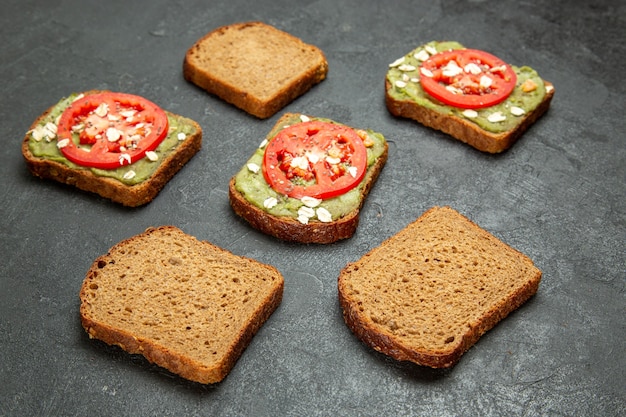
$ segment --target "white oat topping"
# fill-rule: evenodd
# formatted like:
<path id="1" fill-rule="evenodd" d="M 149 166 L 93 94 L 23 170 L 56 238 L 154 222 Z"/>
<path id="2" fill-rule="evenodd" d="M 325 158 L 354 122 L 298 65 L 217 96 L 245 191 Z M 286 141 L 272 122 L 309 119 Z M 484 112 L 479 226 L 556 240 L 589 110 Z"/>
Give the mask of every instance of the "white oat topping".
<path id="1" fill-rule="evenodd" d="M 148 151 L 146 152 L 146 156 L 150 161 L 154 162 L 158 160 L 158 155 L 156 152 L 152 151 Z"/>
<path id="2" fill-rule="evenodd" d="M 129 154 L 125 153 L 121 153 L 119 157 L 119 161 L 120 165 L 124 165 L 125 160 L 127 164 L 131 164 L 131 158 Z"/>
<path id="3" fill-rule="evenodd" d="M 330 212 L 326 209 L 322 207 L 321 207 L 316 210 L 316 212 L 317 218 L 322 222 L 331 222 L 332 220 L 332 216 Z"/>
<path id="4" fill-rule="evenodd" d="M 327 162 L 332 165 L 336 165 L 340 163 L 341 161 L 341 159 L 336 157 L 327 156 L 325 159 L 326 161 Z"/>
<path id="5" fill-rule="evenodd" d="M 392 68 L 400 66 L 404 61 L 405 59 L 404 55 L 403 57 L 399 58 L 393 62 L 389 64 L 389 67 Z"/>
<path id="6" fill-rule="evenodd" d="M 396 82 L 395 80 L 395 86 L 399 88 L 405 88 L 407 84 L 406 82 L 401 80 L 397 80 Z"/>
<path id="7" fill-rule="evenodd" d="M 309 218 L 311 218 L 315 216 L 315 212 L 314 209 L 306 206 L 303 206 L 298 209 L 298 213 L 299 217 L 302 216 Z"/>
<path id="8" fill-rule="evenodd" d="M 319 162 L 319 155 L 314 153 L 308 153 L 307 152 L 306 157 L 310 163 L 315 164 L 318 162 Z"/>
<path id="9" fill-rule="evenodd" d="M 418 52 L 414 54 L 414 58 L 415 58 L 420 61 L 425 61 L 429 59 L 430 55 L 425 49 L 423 49 Z"/>
<path id="10" fill-rule="evenodd" d="M 266 209 L 270 209 L 274 207 L 278 204 L 278 200 L 274 197 L 269 197 L 264 200 L 263 205 Z"/>
<path id="11" fill-rule="evenodd" d="M 476 64 L 472 62 L 465 65 L 464 70 L 467 74 L 468 73 L 476 75 L 481 73 L 482 71 L 480 67 Z"/>
<path id="12" fill-rule="evenodd" d="M 525 114 L 526 113 L 524 109 L 521 108 L 516 106 L 512 106 L 510 109 L 511 114 L 512 114 L 515 116 L 521 116 Z"/>
<path id="13" fill-rule="evenodd" d="M 462 112 L 462 113 L 465 117 L 470 118 L 474 118 L 478 116 L 478 114 L 475 110 L 469 109 L 467 109 Z"/>
<path id="14" fill-rule="evenodd" d="M 309 168 L 309 161 L 306 156 L 296 156 L 291 160 L 290 165 L 291 167 L 298 168 L 305 170 Z"/>
<path id="15" fill-rule="evenodd" d="M 434 55 L 438 53 L 437 49 L 434 46 L 430 45 L 426 45 L 425 48 L 426 52 L 430 54 L 430 55 Z"/>
<path id="16" fill-rule="evenodd" d="M 448 91 L 454 94 L 457 94 L 462 95 L 463 93 L 463 91 L 456 87 L 452 85 L 446 85 L 444 88 Z"/>
<path id="17" fill-rule="evenodd" d="M 108 113 L 109 109 L 108 105 L 105 103 L 101 103 L 94 111 L 94 113 L 100 117 L 104 118 Z"/>
<path id="18" fill-rule="evenodd" d="M 307 116 L 302 114 L 301 116 L 300 114 L 300 120 L 303 122 L 309 122 L 310 120 L 311 119 Z"/>
<path id="19" fill-rule="evenodd" d="M 493 80 L 489 77 L 485 75 L 483 75 L 480 79 L 479 83 L 481 88 L 486 89 L 488 89 L 492 84 Z"/>
<path id="20" fill-rule="evenodd" d="M 51 122 L 47 122 L 44 127 L 47 132 L 52 134 L 52 136 L 55 136 L 57 132 L 58 128 L 57 125 Z M 48 136 L 50 136 L 49 134 Z"/>
<path id="21" fill-rule="evenodd" d="M 62 139 L 57 142 L 57 148 L 61 149 L 69 145 L 70 141 L 70 139 L 66 138 L 64 139 Z"/>
<path id="22" fill-rule="evenodd" d="M 267 145 L 268 141 L 267 139 L 263 139 L 263 141 L 259 144 L 259 148 L 261 149 L 265 147 Z"/>
<path id="23" fill-rule="evenodd" d="M 420 73 L 423 77 L 424 76 L 432 78 L 434 75 L 431 71 L 425 68 L 421 67 L 420 69 Z"/>
<path id="24" fill-rule="evenodd" d="M 322 201 L 323 200 L 308 196 L 305 196 L 301 198 L 302 203 L 307 207 L 313 208 L 318 206 Z"/>
<path id="25" fill-rule="evenodd" d="M 136 114 L 136 110 L 132 109 L 128 109 L 130 110 L 124 110 L 120 112 L 120 115 L 126 118 L 131 118 Z"/>
<path id="26" fill-rule="evenodd" d="M 499 111 L 498 111 L 489 115 L 487 118 L 489 122 L 494 123 L 501 122 L 506 120 L 506 117 Z"/>
<path id="27" fill-rule="evenodd" d="M 248 163 L 247 166 L 248 170 L 253 173 L 258 173 L 260 169 L 260 166 L 254 163 Z"/>
<path id="28" fill-rule="evenodd" d="M 415 71 L 416 69 L 415 65 L 403 64 L 398 67 L 399 70 L 407 72 Z"/>
<path id="29" fill-rule="evenodd" d="M 179 132 L 177 135 L 177 139 L 180 141 L 182 141 L 186 139 L 186 134 L 183 132 Z"/>
<path id="30" fill-rule="evenodd" d="M 136 175 L 135 171 L 131 170 L 130 170 L 124 174 L 123 177 L 124 179 L 129 180 L 135 177 Z"/>
<path id="31" fill-rule="evenodd" d="M 454 77 L 462 73 L 463 72 L 462 68 L 458 66 L 457 62 L 453 60 L 450 60 L 442 70 L 443 75 L 447 77 Z"/>
<path id="32" fill-rule="evenodd" d="M 106 137 L 109 142 L 117 142 L 121 137 L 123 132 L 122 132 L 116 128 L 110 127 L 106 130 Z"/>
<path id="33" fill-rule="evenodd" d="M 44 125 L 39 125 L 34 128 L 31 132 L 32 138 L 38 142 L 45 138 L 48 142 L 56 137 L 57 127 L 54 123 L 49 122 Z"/>
<path id="34" fill-rule="evenodd" d="M 350 166 L 348 169 L 348 173 L 354 178 L 356 178 L 358 170 L 357 167 L 353 166 Z"/>

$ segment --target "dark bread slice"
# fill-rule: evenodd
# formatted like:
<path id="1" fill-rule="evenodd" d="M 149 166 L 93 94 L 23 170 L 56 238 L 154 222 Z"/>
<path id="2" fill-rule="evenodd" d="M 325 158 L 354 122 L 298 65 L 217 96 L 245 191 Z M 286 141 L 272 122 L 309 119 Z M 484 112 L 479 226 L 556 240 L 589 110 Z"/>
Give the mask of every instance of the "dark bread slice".
<path id="1" fill-rule="evenodd" d="M 535 294 L 541 279 L 541 272 L 527 256 L 512 248 L 449 207 L 433 207 L 412 223 L 355 262 L 347 265 L 341 272 L 338 281 L 338 296 L 346 324 L 365 344 L 395 359 L 435 368 L 452 367 L 461 357 L 482 335 Z"/>
<path id="2" fill-rule="evenodd" d="M 161 226 L 132 237 L 113 246 L 108 253 L 97 258 L 89 270 L 80 291 L 80 316 L 82 325 L 90 337 L 118 346 L 129 353 L 143 355 L 147 360 L 187 379 L 202 383 L 216 383 L 226 377 L 253 337 L 282 301 L 284 278 L 275 268 L 244 257 L 238 256 L 205 241 L 200 241 L 172 226 Z"/>
<path id="3" fill-rule="evenodd" d="M 545 89 L 545 94 L 539 104 L 531 111 L 526 112 L 523 116 L 516 116 L 518 122 L 512 129 L 498 133 L 491 132 L 468 120 L 453 113 L 437 111 L 436 106 L 442 104 L 436 100 L 431 98 L 435 106 L 425 106 L 409 98 L 400 99 L 393 96 L 392 92 L 394 87 L 387 76 L 385 82 L 385 99 L 388 110 L 394 116 L 412 119 L 426 126 L 443 132 L 481 151 L 491 153 L 500 153 L 510 148 L 530 126 L 534 123 L 548 110 L 555 91 L 553 84 L 542 79 Z"/>
<path id="4" fill-rule="evenodd" d="M 169 153 L 158 161 L 159 166 L 148 179 L 137 184 L 126 184 L 114 178 L 97 175 L 90 170 L 79 167 L 75 168 L 49 158 L 36 156 L 31 151 L 29 145 L 32 130 L 43 123 L 48 118 L 54 106 L 52 106 L 35 120 L 22 142 L 22 153 L 29 171 L 35 176 L 45 179 L 49 179 L 73 186 L 85 191 L 97 194 L 125 206 L 134 207 L 146 204 L 153 200 L 172 177 L 201 149 L 202 141 L 202 130 L 199 124 L 193 120 L 167 112 L 168 116 L 177 117 L 193 127 L 193 134 L 189 135 L 177 145 L 174 151 Z M 94 90 L 82 93 L 86 95 L 102 92 Z M 133 165 L 128 165 L 128 169 L 132 169 Z"/>
<path id="5" fill-rule="evenodd" d="M 366 175 L 362 182 L 358 207 L 339 219 L 329 222 L 311 221 L 306 225 L 294 218 L 273 215 L 253 204 L 236 188 L 236 176 L 232 177 L 229 183 L 229 201 L 235 213 L 244 219 L 253 227 L 267 234 L 283 240 L 301 243 L 311 243 L 326 244 L 349 238 L 354 234 L 358 225 L 360 209 L 383 168 L 386 162 L 388 154 L 388 145 L 385 140 L 383 153 L 368 170 Z M 279 128 L 300 115 L 292 113 L 286 113 L 277 122 L 271 132 L 276 132 Z"/>
<path id="6" fill-rule="evenodd" d="M 200 39 L 187 51 L 183 65 L 184 78 L 212 94 L 259 118 L 268 118 L 316 84 L 324 80 L 328 71 L 328 63 L 322 51 L 315 46 L 305 43 L 299 38 L 261 22 L 246 22 L 232 24 L 215 29 Z"/>

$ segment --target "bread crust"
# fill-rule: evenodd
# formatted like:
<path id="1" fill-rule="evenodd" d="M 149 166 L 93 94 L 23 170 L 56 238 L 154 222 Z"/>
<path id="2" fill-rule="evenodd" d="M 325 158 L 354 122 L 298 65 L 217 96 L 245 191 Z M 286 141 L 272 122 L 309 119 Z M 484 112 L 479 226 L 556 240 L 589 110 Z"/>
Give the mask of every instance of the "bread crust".
<path id="1" fill-rule="evenodd" d="M 385 141 L 385 148 L 383 153 L 368 171 L 360 198 L 359 206 L 342 218 L 331 222 L 312 221 L 307 224 L 300 223 L 297 219 L 275 216 L 250 203 L 236 188 L 236 176 L 232 177 L 229 183 L 229 200 L 234 212 L 249 223 L 253 227 L 267 234 L 283 240 L 292 242 L 326 244 L 349 238 L 354 234 L 359 222 L 359 215 L 366 198 L 388 159 L 388 145 Z M 288 114 L 275 124 L 280 127 L 282 121 Z"/>
<path id="2" fill-rule="evenodd" d="M 224 360 L 217 364 L 211 365 L 204 364 L 183 354 L 178 353 L 150 338 L 138 336 L 124 329 L 93 319 L 90 315 L 90 299 L 91 285 L 97 285 L 98 274 L 102 273 L 102 266 L 115 260 L 111 253 L 116 250 L 135 245 L 138 241 L 153 233 L 169 232 L 184 233 L 174 226 L 161 226 L 154 228 L 149 228 L 143 233 L 120 242 L 113 247 L 108 253 L 97 258 L 88 271 L 79 293 L 80 303 L 80 314 L 81 324 L 91 339 L 98 339 L 110 345 L 114 345 L 131 354 L 142 354 L 149 362 L 160 366 L 186 379 L 205 384 L 220 382 L 226 377 L 233 367 L 254 336 L 281 303 L 284 287 L 284 281 L 277 269 L 270 265 L 262 264 L 248 258 L 236 256 L 240 259 L 261 268 L 266 268 L 272 273 L 281 278 L 271 292 L 260 302 L 260 306 L 238 332 L 235 341 L 224 356 Z M 211 250 L 235 256 L 229 252 L 206 241 L 196 241 L 200 245 L 206 246 Z"/>
<path id="3" fill-rule="evenodd" d="M 151 177 L 140 183 L 133 185 L 127 185 L 113 178 L 99 176 L 86 169 L 74 169 L 63 164 L 46 158 L 33 155 L 29 148 L 29 142 L 30 134 L 26 134 L 22 142 L 22 154 L 29 170 L 34 176 L 44 179 L 48 179 L 73 186 L 84 191 L 94 193 L 128 207 L 137 207 L 148 203 L 154 199 L 170 179 L 201 149 L 202 141 L 202 130 L 199 124 L 191 119 L 186 119 L 194 125 L 197 133 L 189 136 L 175 150 L 165 157 Z M 34 129 L 52 110 L 53 105 L 33 122 L 30 129 Z M 93 90 L 83 94 L 93 94 L 101 92 Z"/>
<path id="4" fill-rule="evenodd" d="M 299 38 L 259 21 L 230 24 L 216 29 L 210 32 L 197 41 L 187 52 L 183 64 L 183 75 L 186 80 L 194 84 L 245 111 L 261 119 L 268 118 L 292 101 L 306 92 L 314 85 L 325 79 L 328 71 L 328 64 L 323 52 L 315 46 L 305 43 Z M 300 50 L 301 55 L 308 54 L 316 59 L 307 59 L 306 65 L 299 68 L 300 73 L 292 75 L 292 81 L 271 79 L 267 81 L 267 73 L 264 79 L 255 80 L 259 84 L 267 83 L 267 96 L 261 96 L 240 83 L 233 78 L 218 74 L 211 68 L 202 63 L 200 57 L 208 53 L 213 44 L 220 48 L 220 38 L 232 32 L 238 32 L 242 33 L 249 28 L 256 28 L 264 32 L 265 36 L 280 39 L 281 43 L 288 45 L 296 45 Z M 233 50 L 228 60 L 234 60 L 241 58 L 238 54 L 237 44 L 228 45 Z M 245 77 L 252 73 L 250 68 L 237 68 L 237 77 Z M 281 57 L 271 56 L 270 59 L 288 59 L 293 57 Z M 223 63 L 224 67 L 231 63 Z"/>
<path id="5" fill-rule="evenodd" d="M 385 99 L 387 108 L 392 115 L 415 120 L 424 125 L 443 132 L 481 151 L 491 153 L 499 153 L 509 149 L 530 126 L 534 123 L 548 110 L 555 91 L 553 86 L 550 82 L 544 81 L 546 88 L 546 93 L 540 104 L 532 111 L 524 115 L 515 129 L 506 132 L 498 133 L 489 132 L 469 121 L 454 115 L 446 115 L 420 105 L 412 100 L 396 100 L 389 92 L 393 88 L 389 80 L 385 78 Z"/>
<path id="6" fill-rule="evenodd" d="M 358 270 L 360 266 L 367 262 L 373 252 L 388 245 L 395 236 L 386 240 L 359 260 L 349 264 L 341 271 L 338 280 L 338 298 L 346 325 L 363 343 L 378 351 L 399 361 L 410 361 L 420 365 L 435 368 L 446 368 L 454 366 L 468 349 L 475 344 L 482 335 L 523 304 L 537 292 L 542 274 L 525 255 L 513 248 L 507 246 L 508 250 L 513 251 L 522 261 L 528 265 L 532 274 L 527 277 L 525 282 L 505 298 L 500 299 L 488 309 L 481 312 L 479 316 L 468 318 L 467 330 L 458 341 L 457 338 L 444 349 L 433 348 L 429 349 L 423 348 L 419 349 L 404 343 L 396 336 L 375 324 L 367 314 L 367 306 L 352 296 L 349 287 L 352 272 Z M 499 241 L 495 237 L 463 216 L 464 221 L 468 223 L 475 233 L 486 239 Z M 441 208 L 433 207 L 426 212 L 412 224 L 416 224 L 436 210 L 453 210 L 448 207 Z M 382 288 L 386 284 L 381 282 Z"/>

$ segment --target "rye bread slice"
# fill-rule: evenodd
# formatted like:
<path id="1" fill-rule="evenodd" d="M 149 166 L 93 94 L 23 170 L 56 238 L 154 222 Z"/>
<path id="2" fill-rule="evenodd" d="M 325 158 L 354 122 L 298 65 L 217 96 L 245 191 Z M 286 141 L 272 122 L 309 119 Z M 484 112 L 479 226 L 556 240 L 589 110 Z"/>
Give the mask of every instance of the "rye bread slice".
<path id="1" fill-rule="evenodd" d="M 343 216 L 330 222 L 324 222 L 312 220 L 305 224 L 292 217 L 274 215 L 253 203 L 237 189 L 236 175 L 232 177 L 229 183 L 229 201 L 234 212 L 249 223 L 253 227 L 267 234 L 286 241 L 301 243 L 308 243 L 327 244 L 352 237 L 358 227 L 360 211 L 371 189 L 376 181 L 386 162 L 388 154 L 388 143 L 384 140 L 384 148 L 382 153 L 368 169 L 365 177 L 362 181 L 357 206 L 352 210 Z M 301 115 L 294 113 L 285 113 L 277 122 L 268 135 L 268 140 L 274 137 L 277 131 L 296 120 L 300 120 Z M 264 175 L 259 172 L 260 176 Z"/>
<path id="2" fill-rule="evenodd" d="M 426 126 L 443 132 L 481 151 L 489 153 L 500 153 L 510 148 L 522 135 L 535 122 L 548 110 L 555 91 L 554 84 L 542 79 L 545 90 L 545 94 L 537 106 L 531 111 L 526 112 L 522 116 L 504 115 L 516 119 L 517 123 L 510 129 L 502 132 L 496 133 L 484 129 L 467 117 L 462 117 L 452 112 L 446 112 L 436 109 L 442 104 L 432 97 L 430 106 L 423 105 L 408 97 L 400 99 L 392 94 L 395 87 L 386 76 L 385 81 L 385 100 L 388 111 L 394 116 L 412 119 Z M 415 83 L 414 88 L 421 90 L 419 83 L 419 75 L 410 75 L 406 84 Z M 521 89 L 522 85 L 518 82 L 516 89 Z"/>
<path id="3" fill-rule="evenodd" d="M 125 206 L 134 207 L 144 205 L 152 201 L 156 197 L 166 184 L 202 147 L 202 130 L 199 124 L 193 120 L 165 111 L 168 116 L 176 118 L 191 127 L 192 134 L 186 135 L 184 140 L 179 141 L 174 150 L 159 158 L 157 162 L 158 167 L 148 179 L 136 184 L 126 184 L 117 179 L 98 175 L 88 168 L 80 167 L 73 167 L 53 159 L 43 156 L 36 156 L 31 151 L 29 143 L 33 140 L 32 132 L 37 126 L 44 125 L 49 122 L 55 123 L 50 116 L 51 112 L 55 106 L 51 106 L 34 121 L 22 142 L 22 154 L 29 170 L 36 177 L 57 181 L 100 196 Z M 93 90 L 82 93 L 86 95 L 102 92 Z M 133 164 L 127 166 L 128 171 L 133 169 Z"/>
<path id="4" fill-rule="evenodd" d="M 347 265 L 341 272 L 338 279 L 338 295 L 346 325 L 367 345 L 399 361 L 408 361 L 434 368 L 444 368 L 454 366 L 461 357 L 482 335 L 535 294 L 541 279 L 541 272 L 528 257 L 507 245 L 450 207 L 433 207 L 412 223 L 355 262 Z"/>
<path id="5" fill-rule="evenodd" d="M 324 80 L 328 71 L 328 64 L 324 54 L 318 47 L 306 43 L 294 36 L 262 22 L 254 21 L 228 25 L 215 29 L 198 40 L 186 53 L 183 65 L 183 75 L 185 79 L 212 94 L 261 119 L 268 118 L 289 103 L 306 92 L 314 85 Z"/>
<path id="6" fill-rule="evenodd" d="M 189 380 L 204 383 L 216 383 L 225 378 L 253 337 L 282 301 L 284 278 L 274 267 L 243 257 L 235 255 L 208 242 L 199 240 L 172 226 L 161 226 L 132 237 L 113 246 L 108 253 L 97 258 L 87 273 L 80 292 L 80 316 L 82 325 L 90 337 L 121 348 L 131 354 L 141 354 L 149 361 Z"/>

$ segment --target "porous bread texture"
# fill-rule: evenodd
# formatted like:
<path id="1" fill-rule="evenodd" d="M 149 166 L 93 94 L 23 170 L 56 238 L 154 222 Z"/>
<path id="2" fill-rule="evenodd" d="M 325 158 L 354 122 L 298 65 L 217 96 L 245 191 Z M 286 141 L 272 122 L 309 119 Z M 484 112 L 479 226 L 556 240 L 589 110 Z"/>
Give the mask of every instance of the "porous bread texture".
<path id="1" fill-rule="evenodd" d="M 243 110 L 259 118 L 268 118 L 316 84 L 324 80 L 328 71 L 328 63 L 322 51 L 315 46 L 306 43 L 294 36 L 262 22 L 243 22 L 217 28 L 200 39 L 187 51 L 183 65 L 183 74 L 185 79 Z"/>
<path id="2" fill-rule="evenodd" d="M 89 336 L 120 347 L 130 353 L 143 355 L 146 359 L 184 378 L 201 383 L 216 383 L 225 378 L 252 338 L 282 301 L 284 278 L 275 268 L 244 257 L 238 256 L 205 241 L 200 241 L 173 226 L 162 226 L 148 230 L 113 246 L 107 254 L 96 259 L 87 274 L 80 292 L 80 314 L 82 324 Z"/>
<path id="3" fill-rule="evenodd" d="M 33 155 L 29 147 L 30 133 L 26 134 L 22 142 L 22 155 L 31 174 L 39 178 L 52 180 L 75 187 L 81 190 L 96 194 L 117 203 L 130 207 L 137 207 L 151 202 L 174 176 L 194 155 L 200 151 L 202 144 L 202 129 L 198 123 L 191 119 L 181 117 L 185 122 L 194 126 L 195 133 L 189 136 L 176 147 L 175 151 L 160 160 L 158 169 L 146 180 L 134 185 L 127 185 L 115 179 L 97 175 L 87 169 L 74 169 L 64 164 L 48 158 Z M 54 106 L 48 109 L 33 122 L 29 131 L 35 128 L 52 110 Z M 86 95 L 104 92 L 99 90 L 93 90 L 82 93 Z M 164 111 L 170 115 L 174 113 Z"/>
<path id="4" fill-rule="evenodd" d="M 365 344 L 393 358 L 435 368 L 450 367 L 457 363 L 461 357 L 483 334 L 536 293 L 541 279 L 541 272 L 528 257 L 507 245 L 450 207 L 433 207 L 412 223 L 355 262 L 347 265 L 341 272 L 338 281 L 338 294 L 346 324 Z"/>
<path id="5" fill-rule="evenodd" d="M 370 166 L 363 180 L 358 207 L 339 219 L 329 222 L 311 221 L 305 225 L 296 219 L 283 216 L 275 216 L 252 204 L 236 187 L 236 175 L 232 177 L 229 183 L 229 202 L 234 212 L 249 223 L 253 228 L 282 240 L 300 243 L 328 244 L 352 237 L 358 226 L 361 208 L 384 166 L 388 157 L 388 145 L 386 141 L 384 151 L 372 166 Z M 288 120 L 299 119 L 300 114 L 294 113 L 285 113 L 277 122 L 271 131 L 287 124 Z"/>

